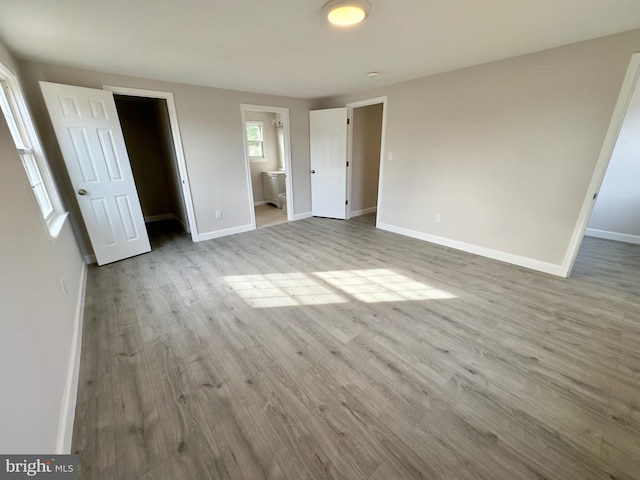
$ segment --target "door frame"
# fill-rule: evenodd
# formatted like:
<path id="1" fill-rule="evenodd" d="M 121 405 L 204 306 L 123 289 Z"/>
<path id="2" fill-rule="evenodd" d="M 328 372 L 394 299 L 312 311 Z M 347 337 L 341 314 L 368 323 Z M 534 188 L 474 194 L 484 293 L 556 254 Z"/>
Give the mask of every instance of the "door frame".
<path id="1" fill-rule="evenodd" d="M 166 101 L 174 148 L 176 155 L 176 161 L 182 187 L 182 194 L 186 210 L 190 233 L 193 242 L 198 242 L 198 232 L 188 174 L 181 138 L 176 108 L 173 93 L 169 92 L 126 87 L 107 85 L 103 85 L 102 88 L 115 94 L 129 96 L 162 99 Z"/>
<path id="2" fill-rule="evenodd" d="M 384 161 L 386 146 L 386 132 L 387 116 L 388 96 L 382 96 L 346 104 L 347 110 L 347 117 L 349 120 L 347 127 L 347 160 L 349 164 L 349 168 L 347 168 L 347 199 L 348 201 L 346 215 L 346 219 L 352 219 L 351 212 L 352 201 L 351 197 L 352 189 L 352 175 L 353 137 L 353 129 L 354 125 L 353 118 L 353 113 L 354 109 L 378 104 L 382 104 L 383 108 L 381 132 L 381 138 L 379 166 L 378 187 L 378 191 L 376 209 L 376 228 L 380 220 L 380 210 L 382 194 Z"/>
<path id="3" fill-rule="evenodd" d="M 564 258 L 560 275 L 566 278 L 570 275 L 583 239 L 597 196 L 605 175 L 633 94 L 636 87 L 640 81 L 640 53 L 634 53 L 631 58 L 601 149 L 589 184 L 583 202 L 577 221 Z"/>
<path id="4" fill-rule="evenodd" d="M 246 120 L 246 112 L 252 112 L 273 113 L 282 115 L 284 146 L 285 184 L 287 199 L 287 220 L 291 221 L 295 220 L 294 204 L 293 175 L 291 157 L 289 108 L 249 104 L 241 104 L 241 124 L 247 183 L 248 195 L 252 229 L 256 229 L 255 210 L 251 174 L 251 165 L 247 145 L 246 130 L 245 126 Z"/>

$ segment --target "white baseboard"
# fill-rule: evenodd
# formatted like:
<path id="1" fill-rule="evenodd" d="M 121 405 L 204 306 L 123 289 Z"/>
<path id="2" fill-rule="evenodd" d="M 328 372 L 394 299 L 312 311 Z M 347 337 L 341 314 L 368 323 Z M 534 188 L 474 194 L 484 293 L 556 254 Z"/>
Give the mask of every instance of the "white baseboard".
<path id="1" fill-rule="evenodd" d="M 593 237 L 617 241 L 627 243 L 640 244 L 640 236 L 601 230 L 596 229 L 586 228 L 585 235 Z"/>
<path id="2" fill-rule="evenodd" d="M 299 214 L 295 214 L 293 217 L 293 220 L 300 220 L 312 217 L 312 212 L 310 211 L 308 212 L 303 213 Z"/>
<path id="3" fill-rule="evenodd" d="M 74 328 L 71 345 L 67 376 L 64 393 L 58 435 L 56 445 L 56 454 L 67 454 L 71 453 L 71 448 L 78 388 L 82 340 L 83 320 L 87 275 L 87 266 L 83 264 L 81 274 L 80 285 L 75 313 L 74 324 Z"/>
<path id="4" fill-rule="evenodd" d="M 168 213 L 166 214 L 154 215 L 150 216 L 146 216 L 144 217 L 144 221 L 145 223 L 149 223 L 168 220 L 171 220 L 175 218 L 175 215 L 172 213 Z"/>
<path id="5" fill-rule="evenodd" d="M 185 232 L 190 233 L 191 233 L 189 227 L 183 220 L 178 217 L 174 215 L 173 217 L 178 224 L 182 227 Z"/>
<path id="6" fill-rule="evenodd" d="M 416 231 L 397 226 L 378 222 L 377 227 L 384 230 L 441 245 L 474 254 L 508 263 L 557 276 L 562 276 L 562 266 L 512 254 L 466 243 L 434 235 Z"/>
<path id="7" fill-rule="evenodd" d="M 204 241 L 221 237 L 249 231 L 254 230 L 254 226 L 251 224 L 235 227 L 227 229 L 205 233 L 198 235 L 198 241 Z"/>
<path id="8" fill-rule="evenodd" d="M 93 254 L 89 254 L 91 255 L 85 255 L 84 258 L 86 264 L 88 265 L 92 264 L 96 264 L 97 262 L 96 256 Z"/>
<path id="9" fill-rule="evenodd" d="M 351 212 L 351 217 L 355 217 L 375 212 L 377 212 L 377 207 L 375 206 L 373 207 L 372 207 Z"/>
<path id="10" fill-rule="evenodd" d="M 254 206 L 266 205 L 266 201 L 256 201 L 258 202 L 254 202 Z"/>

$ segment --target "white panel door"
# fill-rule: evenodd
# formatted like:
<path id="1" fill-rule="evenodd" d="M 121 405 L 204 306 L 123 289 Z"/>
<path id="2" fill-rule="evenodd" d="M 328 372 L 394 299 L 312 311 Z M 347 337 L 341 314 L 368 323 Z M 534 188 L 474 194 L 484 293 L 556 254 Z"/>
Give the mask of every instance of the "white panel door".
<path id="1" fill-rule="evenodd" d="M 151 249 L 137 192 L 112 92 L 45 82 L 40 83 L 45 101 L 91 242 L 98 264 L 102 265 L 150 251 Z"/>
<path id="2" fill-rule="evenodd" d="M 347 155 L 347 108 L 342 108 L 310 111 L 310 150 L 312 203 L 312 215 L 316 216 L 342 219 L 346 219 L 347 171 L 346 163 Z"/>

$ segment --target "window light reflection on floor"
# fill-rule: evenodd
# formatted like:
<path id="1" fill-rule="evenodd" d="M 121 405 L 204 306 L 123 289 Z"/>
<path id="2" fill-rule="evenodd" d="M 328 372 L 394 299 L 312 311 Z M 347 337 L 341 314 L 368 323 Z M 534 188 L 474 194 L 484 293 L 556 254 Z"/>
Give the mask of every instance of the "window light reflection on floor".
<path id="1" fill-rule="evenodd" d="M 237 294 L 254 308 L 284 307 L 290 306 L 345 303 L 349 300 L 341 296 L 328 287 L 302 273 L 277 273 L 273 274 L 241 275 L 224 277 L 225 283 Z"/>
<path id="2" fill-rule="evenodd" d="M 358 270 L 315 272 L 309 275 L 302 273 L 282 273 L 227 276 L 223 280 L 232 290 L 254 308 L 264 308 L 311 305 L 345 303 L 353 299 L 366 303 L 412 301 L 456 298 L 456 296 L 447 292 L 416 281 L 387 269 L 369 269 L 367 270 Z"/>
<path id="3" fill-rule="evenodd" d="M 370 269 L 368 270 L 357 270 L 318 272 L 314 274 L 329 284 L 358 300 L 365 303 L 388 302 L 394 302 L 412 300 L 455 299 L 455 295 L 414 280 L 386 269 Z"/>

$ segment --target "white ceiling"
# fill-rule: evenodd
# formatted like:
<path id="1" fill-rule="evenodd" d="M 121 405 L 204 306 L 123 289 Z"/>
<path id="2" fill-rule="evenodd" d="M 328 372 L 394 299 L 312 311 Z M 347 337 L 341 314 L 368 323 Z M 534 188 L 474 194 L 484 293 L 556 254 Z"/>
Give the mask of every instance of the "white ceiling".
<path id="1" fill-rule="evenodd" d="M 372 7 L 369 18 L 360 26 L 349 29 L 330 27 L 320 13 L 325 0 L 106 0 L 0 0 L 0 39 L 17 57 L 102 71 L 238 90 L 311 98 L 356 92 L 432 74 L 542 50 L 640 27 L 640 0 L 370 0 Z M 371 79 L 365 74 L 373 69 L 381 72 L 379 78 Z"/>

